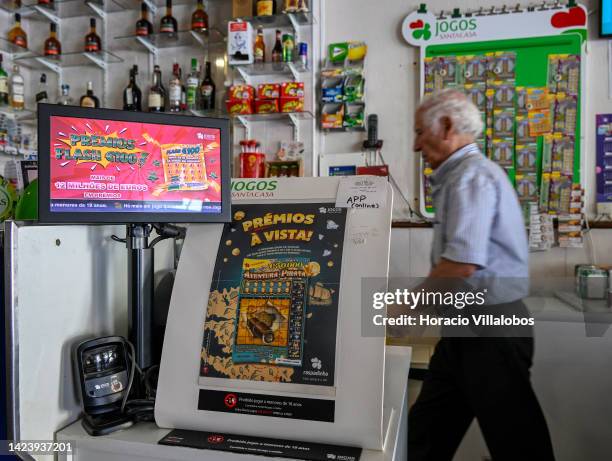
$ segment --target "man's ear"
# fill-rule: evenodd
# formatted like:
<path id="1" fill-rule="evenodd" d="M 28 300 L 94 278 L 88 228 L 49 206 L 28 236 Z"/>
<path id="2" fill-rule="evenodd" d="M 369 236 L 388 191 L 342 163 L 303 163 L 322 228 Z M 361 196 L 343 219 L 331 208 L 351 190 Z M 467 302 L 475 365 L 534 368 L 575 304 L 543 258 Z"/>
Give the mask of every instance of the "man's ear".
<path id="1" fill-rule="evenodd" d="M 440 125 L 440 129 L 443 141 L 444 140 L 448 140 L 453 127 L 452 120 L 447 116 L 442 116 L 439 121 Z"/>

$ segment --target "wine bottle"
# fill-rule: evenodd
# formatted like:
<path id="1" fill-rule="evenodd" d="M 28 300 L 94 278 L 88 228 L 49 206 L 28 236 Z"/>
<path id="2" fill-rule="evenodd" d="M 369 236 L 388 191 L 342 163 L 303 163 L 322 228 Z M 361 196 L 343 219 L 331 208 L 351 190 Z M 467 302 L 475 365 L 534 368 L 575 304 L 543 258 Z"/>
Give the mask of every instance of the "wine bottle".
<path id="1" fill-rule="evenodd" d="M 214 82 L 211 75 L 211 63 L 206 61 L 206 67 L 205 76 L 202 82 L 200 89 L 201 109 L 210 111 L 215 109 L 215 105 L 216 89 Z"/>
<path id="2" fill-rule="evenodd" d="M 180 69 L 178 63 L 173 63 L 173 73 L 169 83 L 169 112 L 180 112 L 181 108 L 182 85 L 180 78 Z"/>
<path id="3" fill-rule="evenodd" d="M 2 62 L 3 58 L 2 54 L 0 54 L 0 107 L 9 105 L 9 92 L 8 75 L 2 66 Z"/>
<path id="4" fill-rule="evenodd" d="M 54 57 L 52 56 L 57 56 L 61 54 L 61 44 L 57 37 L 57 25 L 54 23 L 50 23 L 50 33 L 49 37 L 45 40 L 44 45 L 44 55 Z"/>
<path id="5" fill-rule="evenodd" d="M 191 20 L 191 30 L 199 32 L 204 32 L 208 30 L 209 26 L 209 18 L 207 13 L 204 8 L 203 0 L 197 0 L 196 10 L 193 12 Z"/>
<path id="6" fill-rule="evenodd" d="M 98 108 L 100 105 L 99 99 L 94 95 L 93 88 L 93 82 L 89 81 L 88 80 L 86 94 L 80 98 L 80 107 L 87 107 Z"/>
<path id="7" fill-rule="evenodd" d="M 149 112 L 165 112 L 165 91 L 161 83 L 161 73 L 160 69 L 157 64 L 154 68 L 153 77 L 153 81 L 149 91 L 148 102 L 148 108 Z"/>
<path id="8" fill-rule="evenodd" d="M 136 76 L 138 73 L 138 66 L 134 65 L 130 70 L 129 77 L 130 79 L 128 84 L 123 93 L 123 110 L 132 111 L 142 111 L 142 93 L 136 82 Z"/>
<path id="9" fill-rule="evenodd" d="M 142 1 L 141 8 L 141 18 L 137 21 L 136 26 L 136 35 L 141 36 L 148 36 L 153 34 L 153 27 L 152 23 L 148 20 L 148 8 L 146 3 Z"/>
<path id="10" fill-rule="evenodd" d="M 25 88 L 24 79 L 20 72 L 19 64 L 13 64 L 13 72 L 10 79 L 10 84 L 9 88 L 10 92 L 10 103 L 11 107 L 15 110 L 23 110 L 25 107 Z"/>
<path id="11" fill-rule="evenodd" d="M 101 41 L 100 37 L 96 34 L 96 22 L 95 18 L 90 18 L 90 31 L 85 37 L 85 52 L 98 52 L 102 50 Z"/>
<path id="12" fill-rule="evenodd" d="M 166 15 L 161 19 L 160 26 L 160 33 L 164 33 L 172 36 L 176 34 L 178 30 L 177 20 L 173 17 L 172 12 L 172 0 L 166 0 Z"/>
<path id="13" fill-rule="evenodd" d="M 8 40 L 15 45 L 20 47 L 27 48 L 27 35 L 25 31 L 21 26 L 21 15 L 17 12 L 14 17 L 15 17 L 15 23 L 13 27 L 9 30 L 8 35 Z"/>

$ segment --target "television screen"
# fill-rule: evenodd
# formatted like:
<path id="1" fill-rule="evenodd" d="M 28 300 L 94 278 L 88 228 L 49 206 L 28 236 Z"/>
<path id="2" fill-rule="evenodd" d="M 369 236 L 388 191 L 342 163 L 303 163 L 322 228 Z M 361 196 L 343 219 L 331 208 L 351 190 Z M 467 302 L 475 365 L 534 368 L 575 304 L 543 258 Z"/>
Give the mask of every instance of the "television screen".
<path id="1" fill-rule="evenodd" d="M 229 122 L 225 119 L 218 119 L 128 112 L 108 110 L 41 105 L 39 109 L 39 133 L 40 189 L 39 213 L 42 222 L 191 222 L 226 221 L 229 217 L 229 146 Z"/>
<path id="2" fill-rule="evenodd" d="M 612 36 L 612 0 L 601 0 L 600 5 L 600 36 L 604 37 L 608 37 Z"/>

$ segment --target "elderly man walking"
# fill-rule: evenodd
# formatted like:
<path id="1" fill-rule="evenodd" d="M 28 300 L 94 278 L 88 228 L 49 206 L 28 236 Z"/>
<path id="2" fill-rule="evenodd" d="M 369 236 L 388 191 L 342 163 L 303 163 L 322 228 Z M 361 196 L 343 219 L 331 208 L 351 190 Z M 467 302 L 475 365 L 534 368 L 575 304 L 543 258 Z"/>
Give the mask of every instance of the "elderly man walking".
<path id="1" fill-rule="evenodd" d="M 521 299 L 528 294 L 528 248 L 521 210 L 516 194 L 505 172 L 481 153 L 475 142 L 483 130 L 481 112 L 461 93 L 454 90 L 444 90 L 425 99 L 416 112 L 414 151 L 420 151 L 434 171 L 431 177 L 436 214 L 429 280 L 444 278 L 460 279 L 473 286 L 486 281 L 503 287 L 513 283 L 512 290 L 495 290 L 486 307 L 489 312 L 511 312 L 523 316 L 529 315 Z M 546 422 L 530 382 L 533 348 L 533 335 L 515 335 L 509 332 L 491 337 L 442 337 L 433 355 L 420 393 L 409 414 L 409 461 L 450 461 L 473 420 L 477 420 L 494 461 L 554 460 L 554 455 Z"/>

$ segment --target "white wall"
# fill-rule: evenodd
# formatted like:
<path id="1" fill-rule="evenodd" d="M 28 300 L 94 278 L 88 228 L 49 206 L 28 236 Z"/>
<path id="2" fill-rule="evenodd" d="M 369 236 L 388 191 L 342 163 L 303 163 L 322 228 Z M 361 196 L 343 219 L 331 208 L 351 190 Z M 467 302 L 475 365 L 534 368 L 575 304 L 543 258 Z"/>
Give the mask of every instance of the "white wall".
<path id="1" fill-rule="evenodd" d="M 391 170 L 404 193 L 413 203 L 418 196 L 418 183 L 417 162 L 412 149 L 413 136 L 412 131 L 414 109 L 418 99 L 418 50 L 408 45 L 400 35 L 400 28 L 403 18 L 417 7 L 419 2 L 407 2 L 403 0 L 327 0 L 325 9 L 325 43 L 352 40 L 362 40 L 368 43 L 368 53 L 366 69 L 367 89 L 367 112 L 379 114 L 379 137 L 385 141 L 383 152 Z M 598 1 L 590 0 L 585 2 L 590 13 L 589 20 L 590 38 L 587 48 L 587 79 L 586 110 L 584 118 L 586 169 L 583 173 L 590 212 L 594 211 L 594 169 L 595 159 L 594 126 L 595 114 L 612 112 L 612 103 L 608 97 L 607 41 L 597 39 L 597 15 Z M 323 152 L 328 154 L 359 151 L 364 134 L 344 133 L 323 135 Z M 448 12 L 459 5 L 463 10 L 502 5 L 513 3 L 500 0 L 467 0 L 460 2 L 445 0 L 431 0 L 426 2 L 429 10 L 436 13 L 442 10 Z M 408 218 L 408 207 L 396 194 L 395 219 Z M 530 2 L 521 2 L 525 6 Z"/>

